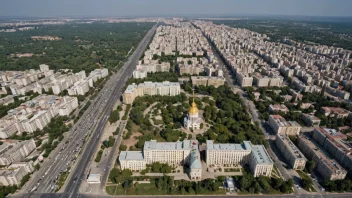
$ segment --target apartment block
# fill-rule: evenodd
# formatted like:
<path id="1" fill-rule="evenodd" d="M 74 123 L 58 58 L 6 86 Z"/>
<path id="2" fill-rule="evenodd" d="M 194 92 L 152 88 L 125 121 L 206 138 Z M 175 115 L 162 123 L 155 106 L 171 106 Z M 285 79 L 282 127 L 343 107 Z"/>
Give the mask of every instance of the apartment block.
<path id="1" fill-rule="evenodd" d="M 314 115 L 306 114 L 302 113 L 302 119 L 308 126 L 312 126 L 317 127 L 320 125 L 321 120 L 315 116 Z"/>
<path id="2" fill-rule="evenodd" d="M 10 104 L 14 102 L 14 96 L 12 95 L 8 95 L 2 98 L 0 98 L 0 106 L 8 106 L 6 105 Z"/>
<path id="3" fill-rule="evenodd" d="M 126 104 L 132 104 L 135 98 L 139 96 L 150 95 L 165 95 L 174 96 L 180 94 L 180 84 L 177 82 L 171 82 L 165 81 L 161 83 L 147 82 L 145 82 L 138 85 L 134 84 L 128 86 L 123 95 L 123 102 Z"/>
<path id="4" fill-rule="evenodd" d="M 0 165 L 9 165 L 14 162 L 18 162 L 22 160 L 27 156 L 36 148 L 35 142 L 33 139 L 29 139 L 31 140 L 28 140 L 12 144 L 5 143 L 2 145 L 0 145 Z"/>
<path id="5" fill-rule="evenodd" d="M 170 63 L 163 62 L 160 64 L 156 63 L 152 63 L 144 65 L 144 64 L 142 65 L 140 64 L 136 66 L 136 70 L 133 71 L 133 78 L 143 78 L 147 77 L 147 73 L 164 72 L 169 72 L 170 68 Z"/>
<path id="6" fill-rule="evenodd" d="M 306 167 L 305 166 L 307 160 L 303 154 L 300 151 L 293 143 L 289 138 L 287 135 L 282 134 L 278 134 L 277 133 L 275 142 L 281 153 L 287 161 L 290 166 L 295 170 L 302 170 Z"/>
<path id="7" fill-rule="evenodd" d="M 322 149 L 319 145 L 306 136 L 300 135 L 298 138 L 298 147 L 304 154 L 307 158 L 314 161 L 316 165 L 316 168 L 320 175 L 321 175 L 325 178 L 323 179 L 332 180 L 341 180 L 345 178 L 347 174 L 347 172 L 338 162 L 333 159 L 326 153 Z"/>
<path id="8" fill-rule="evenodd" d="M 268 87 L 269 85 L 270 78 L 266 77 L 268 76 L 263 76 L 258 73 L 254 75 L 253 76 L 253 84 L 258 87 Z"/>
<path id="9" fill-rule="evenodd" d="M 269 118 L 268 122 L 270 126 L 276 134 L 296 135 L 298 135 L 299 134 L 302 127 L 296 122 L 294 121 L 286 121 L 282 116 L 278 115 L 270 115 Z"/>
<path id="10" fill-rule="evenodd" d="M 236 75 L 237 82 L 239 83 L 241 87 L 247 87 L 252 86 L 253 82 L 253 77 L 251 77 L 247 74 L 241 73 L 242 72 L 237 72 Z"/>
<path id="11" fill-rule="evenodd" d="M 197 86 L 203 85 L 204 86 L 214 86 L 216 88 L 220 86 L 224 85 L 225 81 L 226 80 L 222 77 L 218 77 L 200 76 L 193 76 L 191 77 L 192 83 L 192 85 Z"/>
<path id="12" fill-rule="evenodd" d="M 349 116 L 351 112 L 350 112 L 345 109 L 337 107 L 323 107 L 321 108 L 324 115 L 327 116 L 338 118 L 345 118 Z"/>
<path id="13" fill-rule="evenodd" d="M 352 147 L 347 139 L 346 135 L 334 129 L 327 128 L 315 127 L 312 136 L 315 141 L 321 146 L 335 159 L 345 168 L 349 170 L 352 170 L 352 157 L 351 155 L 352 151 Z"/>
<path id="14" fill-rule="evenodd" d="M 290 111 L 289 110 L 284 104 L 273 104 L 269 105 L 269 112 L 273 113 L 274 112 L 282 112 L 286 113 Z"/>

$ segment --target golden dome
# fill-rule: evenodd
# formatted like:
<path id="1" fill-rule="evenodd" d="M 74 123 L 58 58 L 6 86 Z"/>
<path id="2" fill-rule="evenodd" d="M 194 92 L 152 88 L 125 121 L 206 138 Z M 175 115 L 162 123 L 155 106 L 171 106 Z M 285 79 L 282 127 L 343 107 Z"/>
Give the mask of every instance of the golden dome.
<path id="1" fill-rule="evenodd" d="M 196 104 L 193 100 L 191 108 L 189 110 L 189 114 L 198 114 L 198 109 Z"/>

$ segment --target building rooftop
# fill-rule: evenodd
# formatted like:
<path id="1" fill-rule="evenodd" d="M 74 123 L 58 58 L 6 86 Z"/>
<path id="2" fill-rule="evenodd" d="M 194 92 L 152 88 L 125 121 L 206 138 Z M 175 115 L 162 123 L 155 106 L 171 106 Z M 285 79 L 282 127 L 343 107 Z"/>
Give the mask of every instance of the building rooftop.
<path id="1" fill-rule="evenodd" d="M 145 141 L 144 148 L 144 150 L 184 150 L 191 149 L 191 144 L 190 140 L 185 140 L 181 142 L 157 142 L 156 140 L 153 140 L 149 141 Z"/>
<path id="2" fill-rule="evenodd" d="M 268 106 L 275 111 L 275 110 L 280 111 L 289 111 L 289 109 L 283 104 L 276 104 L 272 105 L 272 104 Z"/>
<path id="3" fill-rule="evenodd" d="M 286 121 L 285 118 L 284 118 L 280 115 L 270 115 L 271 119 L 272 117 L 276 123 L 281 127 L 288 127 L 292 126 L 301 127 L 296 121 Z"/>
<path id="4" fill-rule="evenodd" d="M 121 151 L 119 157 L 120 162 L 122 160 L 144 160 L 143 154 L 142 151 Z"/>
<path id="5" fill-rule="evenodd" d="M 213 140 L 206 140 L 207 150 L 232 150 L 230 151 L 239 150 L 250 150 L 252 146 L 250 142 L 245 140 L 243 144 L 214 144 Z"/>
<path id="6" fill-rule="evenodd" d="M 304 112 L 302 115 L 310 120 L 315 121 L 320 121 L 320 119 L 313 115 L 308 114 L 304 114 Z"/>
<path id="7" fill-rule="evenodd" d="M 137 86 L 134 82 L 132 85 L 128 85 L 127 90 L 126 88 L 125 93 L 133 93 L 137 87 Z"/>
<path id="8" fill-rule="evenodd" d="M 234 179 L 231 177 L 227 177 L 226 180 L 227 187 L 230 189 L 234 189 L 235 185 L 234 187 Z"/>
<path id="9" fill-rule="evenodd" d="M 322 109 L 326 112 L 330 112 L 336 114 L 346 114 L 351 113 L 347 110 L 342 108 L 336 107 L 322 107 Z"/>
<path id="10" fill-rule="evenodd" d="M 263 163 L 267 164 L 271 164 L 273 163 L 266 150 L 264 146 L 262 145 L 255 145 L 253 146 L 252 147 L 252 154 L 257 162 L 259 164 L 263 164 Z"/>
<path id="11" fill-rule="evenodd" d="M 321 147 L 315 142 L 309 138 L 303 135 L 302 136 L 301 140 L 312 149 L 314 153 L 318 156 L 319 156 L 320 160 L 324 162 L 330 169 L 333 172 L 346 171 L 341 165 L 329 156 L 329 154 L 327 154 L 325 150 L 321 149 Z"/>
<path id="12" fill-rule="evenodd" d="M 28 144 L 31 141 L 35 142 L 34 141 L 33 139 L 29 139 L 31 140 L 27 140 L 19 142 L 15 144 L 8 150 L 0 155 L 0 157 L 6 157 L 17 151 L 19 149 L 24 145 Z"/>
<path id="13" fill-rule="evenodd" d="M 296 158 L 305 159 L 306 159 L 304 155 L 301 152 L 293 143 L 289 138 L 288 136 L 283 134 L 279 134 L 278 136 L 277 134 L 277 138 L 280 138 L 282 140 L 286 147 L 288 151 L 289 152 L 295 156 Z"/>

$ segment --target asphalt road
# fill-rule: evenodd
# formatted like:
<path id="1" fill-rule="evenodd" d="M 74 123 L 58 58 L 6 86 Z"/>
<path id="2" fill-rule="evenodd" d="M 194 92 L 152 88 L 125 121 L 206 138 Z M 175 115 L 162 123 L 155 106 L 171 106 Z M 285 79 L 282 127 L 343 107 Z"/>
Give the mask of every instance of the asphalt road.
<path id="1" fill-rule="evenodd" d="M 95 140 L 100 138 L 103 133 L 103 130 L 107 122 L 107 117 L 110 115 L 112 107 L 120 97 L 122 93 L 124 85 L 131 76 L 134 69 L 135 69 L 139 59 L 149 43 L 157 26 L 156 24 L 146 35 L 140 43 L 138 47 L 130 57 L 129 59 L 119 71 L 120 75 L 116 75 L 115 79 L 115 85 L 111 94 L 106 96 L 104 99 L 108 101 L 104 108 L 103 113 L 103 119 L 99 120 L 98 126 L 94 133 L 95 138 L 92 138 L 89 143 L 89 147 L 83 151 L 82 158 L 77 164 L 76 168 L 72 174 L 74 174 L 67 183 L 67 186 L 64 192 L 64 197 L 69 197 L 69 198 L 78 196 L 79 187 L 83 179 L 86 179 L 86 175 L 83 174 L 88 166 L 90 160 L 92 160 L 91 157 L 95 152 L 99 145 L 97 144 L 100 142 Z M 108 172 L 106 170 L 106 175 Z"/>
<path id="2" fill-rule="evenodd" d="M 105 171 L 103 171 L 103 175 L 101 179 L 100 188 L 100 190 L 105 189 L 106 182 L 107 182 L 110 171 L 113 166 L 118 155 L 118 149 L 120 146 L 122 139 L 123 135 L 123 131 L 127 123 L 126 121 L 121 121 L 120 124 L 119 128 L 120 128 L 119 134 L 115 137 L 115 143 L 106 161 L 106 164 L 104 168 Z"/>
<path id="3" fill-rule="evenodd" d="M 94 157 L 93 155 L 98 145 L 98 143 L 108 119 L 112 107 L 120 97 L 122 93 L 122 89 L 135 68 L 142 53 L 143 53 L 154 33 L 156 26 L 154 26 L 146 35 L 130 58 L 118 72 L 113 74 L 107 82 L 96 98 L 92 101 L 90 106 L 67 134 L 64 139 L 45 161 L 41 166 L 40 170 L 33 174 L 32 178 L 20 192 L 20 197 L 41 197 L 45 196 L 45 193 L 50 193 L 53 197 L 54 185 L 61 172 L 65 170 L 68 167 L 75 163 L 77 157 L 78 156 L 78 162 L 72 168 L 64 193 L 60 194 L 60 197 L 73 197 L 78 194 L 79 185 L 84 178 L 88 175 L 84 175 L 84 171 L 90 161 Z M 88 139 L 88 143 L 84 145 L 86 137 Z M 89 135 L 91 131 L 93 131 L 90 137 Z M 82 151 L 81 155 L 77 155 Z"/>

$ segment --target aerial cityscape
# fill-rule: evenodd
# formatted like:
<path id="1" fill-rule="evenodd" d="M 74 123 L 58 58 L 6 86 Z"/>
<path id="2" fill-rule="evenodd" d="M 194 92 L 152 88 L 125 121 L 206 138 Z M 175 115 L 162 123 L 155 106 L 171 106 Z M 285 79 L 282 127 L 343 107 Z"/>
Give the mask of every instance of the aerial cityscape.
<path id="1" fill-rule="evenodd" d="M 352 16 L 350 10 L 352 3 L 341 0 L 281 1 L 277 0 L 219 1 L 202 0 L 186 1 L 139 0 L 108 2 L 74 0 L 29 2 L 22 0 L 0 2 L 0 197 L 50 198 L 137 197 L 157 196 L 162 197 L 193 196 L 202 197 L 299 197 L 308 198 L 352 197 Z"/>

